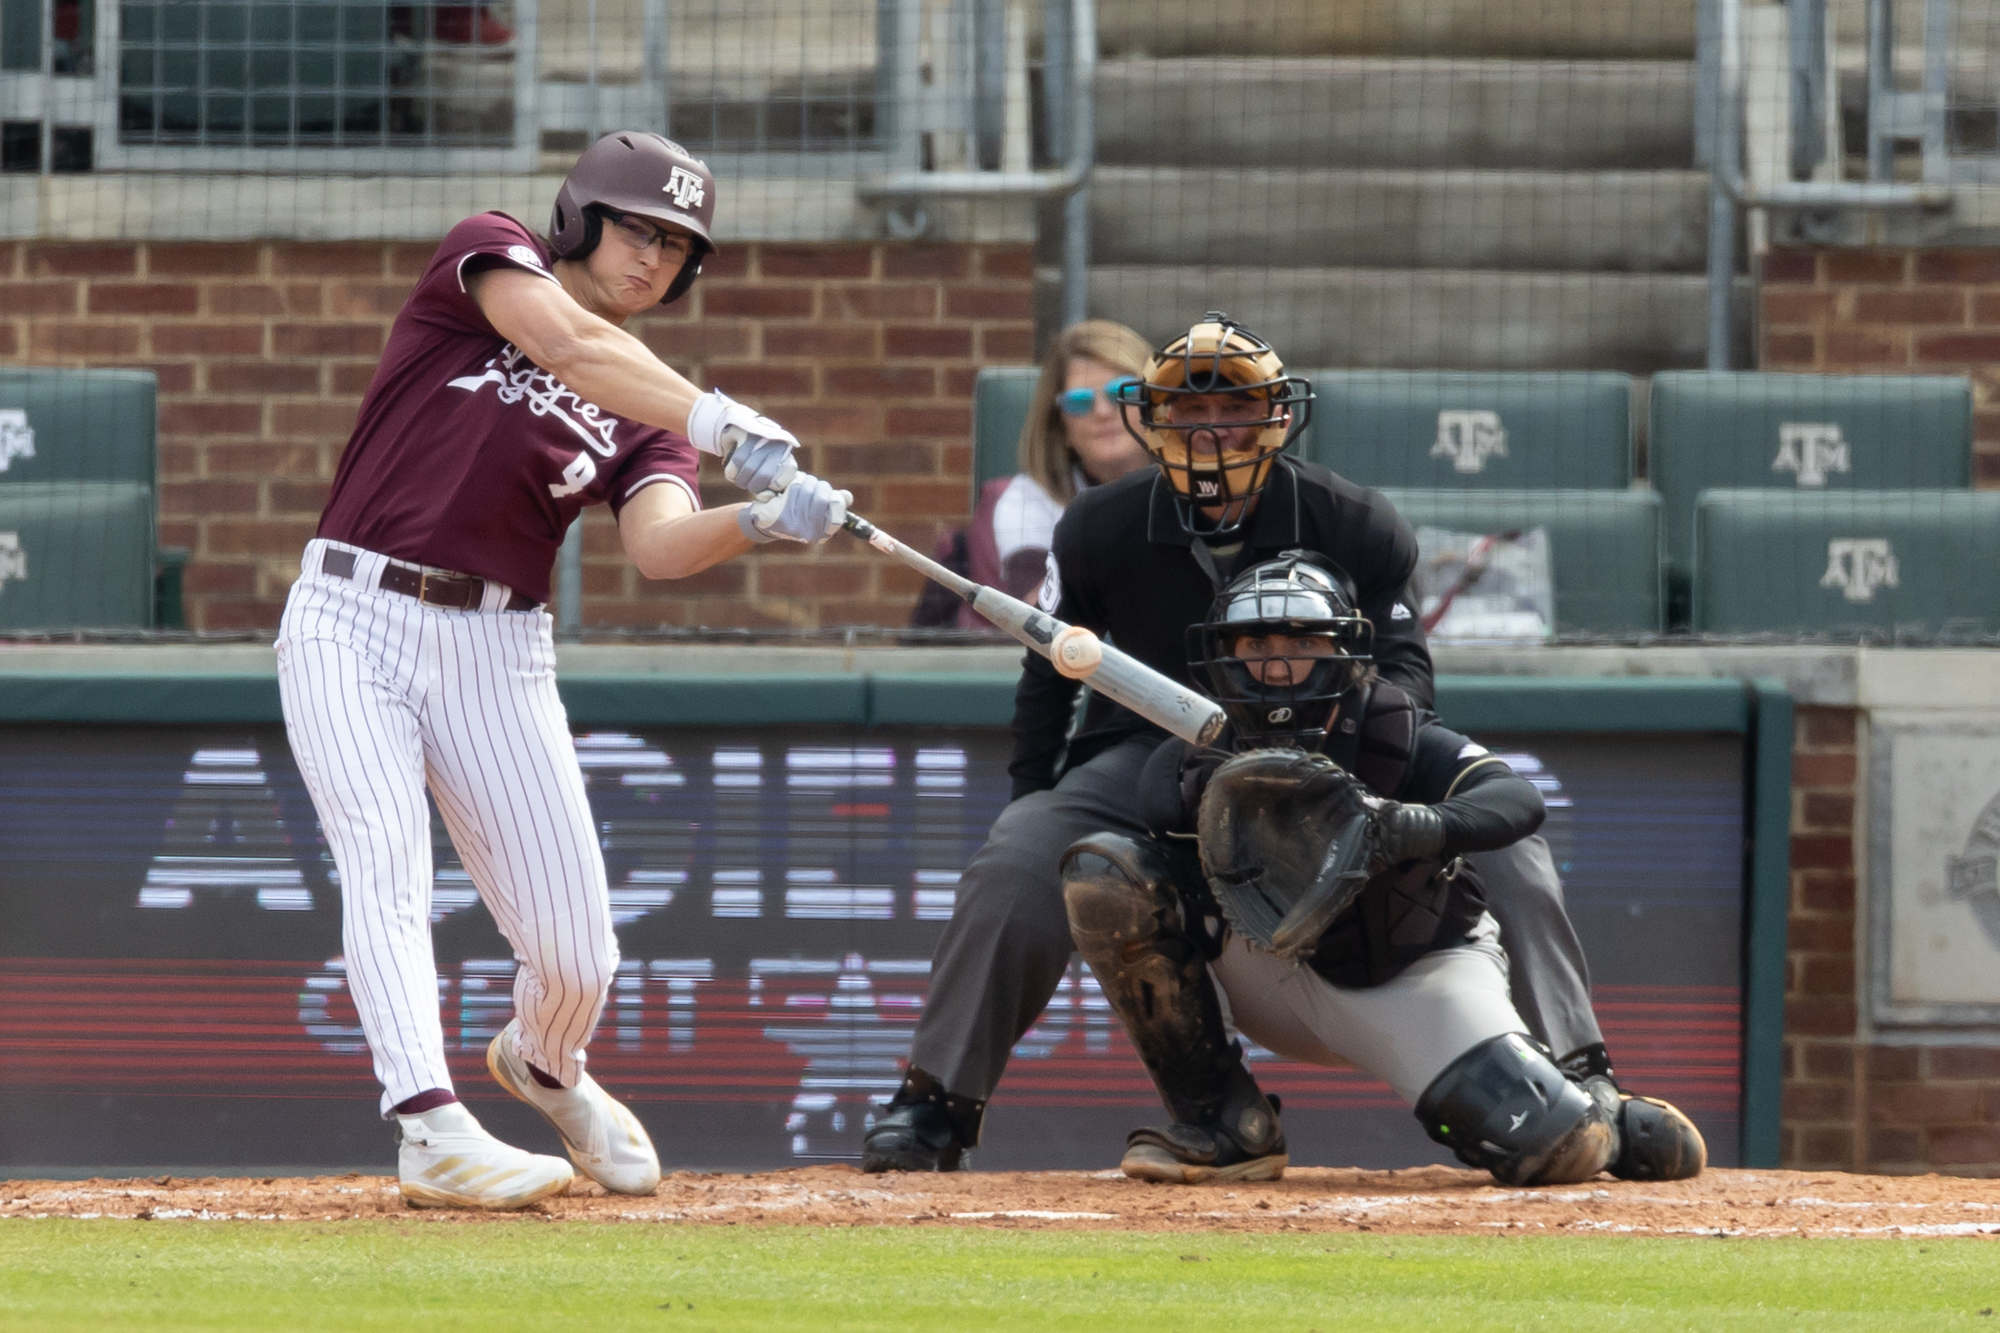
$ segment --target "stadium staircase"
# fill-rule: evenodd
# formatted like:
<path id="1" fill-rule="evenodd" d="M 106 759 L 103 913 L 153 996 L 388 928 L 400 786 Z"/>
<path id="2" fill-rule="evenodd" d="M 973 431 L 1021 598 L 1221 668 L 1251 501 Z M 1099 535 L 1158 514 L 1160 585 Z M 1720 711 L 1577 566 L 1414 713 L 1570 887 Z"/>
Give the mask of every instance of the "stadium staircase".
<path id="1" fill-rule="evenodd" d="M 1108 0 L 1099 7 L 1098 164 L 1091 197 L 1091 313 L 1122 320 L 1158 340 L 1208 308 L 1224 308 L 1275 342 L 1291 365 L 1367 368 L 1616 369 L 1639 373 L 1701 365 L 1705 352 L 1706 174 L 1694 170 L 1693 0 L 1545 0 L 1385 0 L 1341 5 L 1291 0 L 1218 7 L 1209 0 Z M 1054 320 L 1058 225 L 1044 225 L 1044 319 Z"/>

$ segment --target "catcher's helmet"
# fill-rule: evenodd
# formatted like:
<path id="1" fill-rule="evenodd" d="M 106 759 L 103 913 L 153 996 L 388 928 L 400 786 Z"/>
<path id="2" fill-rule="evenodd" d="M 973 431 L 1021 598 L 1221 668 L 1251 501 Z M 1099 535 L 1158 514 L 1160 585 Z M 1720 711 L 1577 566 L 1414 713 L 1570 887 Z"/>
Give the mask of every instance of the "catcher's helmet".
<path id="1" fill-rule="evenodd" d="M 710 234 L 714 213 L 715 178 L 707 166 L 675 142 L 649 132 L 623 131 L 603 136 L 580 156 L 561 186 L 553 208 L 549 235 L 550 247 L 558 259 L 580 260 L 588 256 L 601 240 L 604 211 L 630 214 L 681 228 L 692 236 L 688 257 L 663 296 L 662 305 L 675 301 L 692 286 L 706 257 L 715 250 Z"/>
<path id="2" fill-rule="evenodd" d="M 1276 458 L 1307 423 L 1313 396 L 1308 380 L 1285 372 L 1280 358 L 1266 342 L 1221 312 L 1213 311 L 1153 355 L 1140 379 L 1116 386 L 1111 392 L 1124 411 L 1125 425 L 1160 465 L 1175 490 L 1178 514 L 1187 530 L 1205 536 L 1233 532 L 1248 518 L 1244 501 L 1266 486 Z M 1202 513 L 1220 507 L 1219 518 Z"/>
<path id="3" fill-rule="evenodd" d="M 1189 658 L 1194 676 L 1230 718 L 1238 749 L 1283 746 L 1312 750 L 1319 745 L 1340 699 L 1366 680 L 1372 664 L 1372 623 L 1357 611 L 1345 574 L 1313 553 L 1294 550 L 1246 569 L 1221 590 L 1203 623 L 1190 628 Z M 1326 651 L 1294 657 L 1272 654 L 1246 658 L 1236 655 L 1243 639 L 1272 637 L 1326 639 Z"/>

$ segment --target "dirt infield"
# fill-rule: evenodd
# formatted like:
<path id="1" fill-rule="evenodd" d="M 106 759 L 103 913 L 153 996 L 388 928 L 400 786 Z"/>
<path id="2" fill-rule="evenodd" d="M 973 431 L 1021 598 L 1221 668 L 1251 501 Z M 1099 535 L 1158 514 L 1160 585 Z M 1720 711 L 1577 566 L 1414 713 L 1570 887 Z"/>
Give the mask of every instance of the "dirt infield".
<path id="1" fill-rule="evenodd" d="M 1530 1190 L 1497 1188 L 1485 1175 L 1435 1166 L 1388 1172 L 1304 1167 L 1271 1184 L 1188 1187 L 1141 1185 L 1112 1172 L 976 1173 L 935 1176 L 867 1176 L 850 1167 L 827 1166 L 752 1175 L 674 1173 L 648 1198 L 608 1196 L 588 1182 L 527 1212 L 534 1219 L 739 1224 L 992 1226 L 1025 1229 L 1110 1229 L 1151 1231 L 1612 1234 L 1887 1236 L 2000 1235 L 2000 1181 L 1931 1176 L 1890 1177 L 1718 1169 L 1686 1183 L 1640 1184 L 1603 1179 L 1577 1186 Z M 390 1178 L 350 1176 L 253 1180 L 165 1178 L 71 1182 L 17 1181 L 0 1184 L 0 1219 L 45 1217 L 175 1219 L 328 1220 L 392 1217 L 459 1222 L 509 1216 L 407 1210 Z"/>

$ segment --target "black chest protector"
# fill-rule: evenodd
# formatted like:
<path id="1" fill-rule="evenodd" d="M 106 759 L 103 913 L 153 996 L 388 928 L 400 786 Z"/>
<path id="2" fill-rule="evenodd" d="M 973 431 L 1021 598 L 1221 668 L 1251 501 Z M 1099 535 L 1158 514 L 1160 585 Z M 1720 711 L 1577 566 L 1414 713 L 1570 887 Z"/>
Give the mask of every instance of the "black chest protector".
<path id="1" fill-rule="evenodd" d="M 1444 863 L 1433 860 L 1408 860 L 1374 875 L 1350 907 L 1335 918 L 1305 962 L 1332 984 L 1346 988 L 1368 988 L 1386 983 L 1429 952 L 1462 943 L 1486 910 L 1482 886 L 1460 857 Z M 1381 797 L 1397 799 L 1408 776 L 1424 714 L 1411 696 L 1393 684 L 1377 683 L 1363 691 L 1357 706 L 1346 706 L 1320 750 Z M 1193 812 L 1220 758 L 1215 752 L 1192 752 L 1180 776 L 1183 809 Z"/>

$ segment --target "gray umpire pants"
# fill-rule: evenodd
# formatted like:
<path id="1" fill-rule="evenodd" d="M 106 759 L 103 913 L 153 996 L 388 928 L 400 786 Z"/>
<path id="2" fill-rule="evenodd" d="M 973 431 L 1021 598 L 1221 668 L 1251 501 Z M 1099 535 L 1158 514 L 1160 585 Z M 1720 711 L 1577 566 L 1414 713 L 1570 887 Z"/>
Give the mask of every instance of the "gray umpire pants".
<path id="1" fill-rule="evenodd" d="M 954 1095 L 984 1102 L 996 1089 L 1014 1045 L 1039 1018 L 1067 970 L 1073 948 L 1060 881 L 1060 856 L 1077 838 L 1103 830 L 1141 837 L 1148 831 L 1131 814 L 1138 776 L 1157 739 L 1148 737 L 1123 742 L 1064 774 L 1055 788 L 1027 795 L 1005 807 L 960 879 L 955 909 L 934 956 L 928 997 L 914 1034 L 910 1063 L 940 1081 Z M 1561 886 L 1544 841 L 1537 836 L 1507 849 L 1474 857 L 1510 961 L 1509 978 L 1515 1008 L 1534 1036 L 1560 1056 L 1602 1040 L 1590 1006 L 1588 974 L 1580 943 L 1564 911 Z"/>

